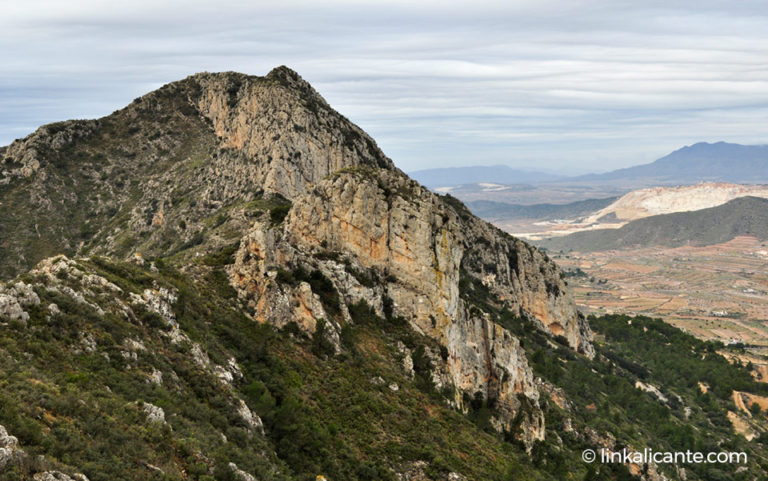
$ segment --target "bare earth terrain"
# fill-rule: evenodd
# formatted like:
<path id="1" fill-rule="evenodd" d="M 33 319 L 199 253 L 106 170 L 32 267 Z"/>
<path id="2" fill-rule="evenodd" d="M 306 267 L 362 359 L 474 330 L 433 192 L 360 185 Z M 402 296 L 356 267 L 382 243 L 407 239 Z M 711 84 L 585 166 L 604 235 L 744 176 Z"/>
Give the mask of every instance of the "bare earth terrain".
<path id="1" fill-rule="evenodd" d="M 717 339 L 727 343 L 739 342 L 768 349 L 768 244 L 753 237 L 741 236 L 726 243 L 704 247 L 652 248 L 586 253 L 552 253 L 552 258 L 572 274 L 568 279 L 580 308 L 589 313 L 615 313 L 638 314 L 661 317 L 703 339 Z"/>

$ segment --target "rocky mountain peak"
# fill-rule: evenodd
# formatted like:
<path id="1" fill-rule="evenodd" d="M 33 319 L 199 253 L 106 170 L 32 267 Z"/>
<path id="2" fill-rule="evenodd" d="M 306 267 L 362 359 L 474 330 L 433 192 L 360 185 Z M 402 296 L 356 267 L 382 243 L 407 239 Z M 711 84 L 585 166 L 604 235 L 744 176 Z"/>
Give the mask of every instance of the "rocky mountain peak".
<path id="1" fill-rule="evenodd" d="M 281 66 L 262 78 L 235 73 L 202 73 L 164 86 L 103 119 L 52 124 L 0 151 L 0 276 L 18 278 L 0 285 L 0 376 L 7 385 L 0 393 L 0 470 L 2 479 L 169 479 L 358 480 L 593 479 L 580 457 L 584 447 L 639 450 L 661 438 L 663 448 L 676 448 L 683 437 L 702 447 L 723 439 L 731 378 L 741 392 L 753 391 L 750 372 L 715 355 L 712 343 L 696 343 L 651 319 L 591 318 L 602 338 L 595 347 L 590 326 L 576 308 L 564 274 L 545 253 L 475 217 L 458 198 L 436 195 L 394 167 L 369 136 L 331 108 L 297 73 Z M 602 479 L 668 480 L 651 465 L 603 466 Z M 678 364 L 713 387 L 707 408 L 698 408 L 701 393 L 687 380 L 669 380 L 659 362 Z"/>
<path id="2" fill-rule="evenodd" d="M 195 271 L 200 258 L 228 252 L 235 260 L 227 270 L 228 280 L 254 320 L 283 328 L 294 323 L 309 336 L 323 335 L 339 352 L 343 326 L 356 323 L 351 312 L 363 310 L 406 327 L 429 339 L 434 347 L 423 354 L 435 368 L 430 375 L 436 386 L 455 389 L 450 402 L 467 411 L 476 396 L 498 404 L 491 422 L 497 431 L 513 430 L 515 419 L 527 426 L 519 436 L 529 450 L 544 434 L 544 419 L 538 403 L 538 388 L 518 338 L 502 326 L 497 316 L 505 316 L 509 328 L 537 330 L 590 357 L 594 356 L 589 328 L 579 315 L 558 268 L 544 254 L 473 216 L 457 199 L 437 196 L 398 170 L 365 132 L 331 108 L 307 82 L 287 67 L 278 67 L 263 78 L 235 73 L 201 73 L 167 85 L 103 119 L 50 126 L 11 146 L 5 156 L 37 161 L 32 172 L 4 174 L 9 183 L 2 201 L 15 203 L 16 208 L 0 212 L 0 226 L 26 224 L 40 236 L 0 239 L 20 262 L 5 267 L 10 270 L 47 255 L 75 253 L 134 259 L 161 258 Z"/>
<path id="3" fill-rule="evenodd" d="M 276 206 L 266 199 L 273 196 L 291 200 L 330 174 L 346 168 L 365 167 L 395 170 L 394 164 L 365 132 L 330 107 L 308 83 L 288 67 L 278 67 L 263 78 L 234 72 L 200 73 L 164 86 L 133 101 L 130 105 L 102 119 L 61 122 L 45 126 L 3 149 L 0 158 L 0 186 L 5 186 L 0 225 L 17 225 L 40 235 L 34 240 L 3 236 L 0 245 L 13 254 L 0 263 L 0 272 L 7 274 L 29 267 L 46 256 L 59 253 L 96 252 L 127 257 L 138 252 L 154 255 L 208 242 L 211 218 L 227 218 L 221 226 L 232 232 L 244 232 L 260 198 L 272 207 Z M 216 242 L 232 242 L 220 236 Z"/>
<path id="4" fill-rule="evenodd" d="M 302 78 L 296 71 L 284 65 L 282 65 L 271 70 L 264 78 L 277 81 L 287 87 L 306 94 L 313 95 L 321 99 L 322 98 L 309 83 Z"/>

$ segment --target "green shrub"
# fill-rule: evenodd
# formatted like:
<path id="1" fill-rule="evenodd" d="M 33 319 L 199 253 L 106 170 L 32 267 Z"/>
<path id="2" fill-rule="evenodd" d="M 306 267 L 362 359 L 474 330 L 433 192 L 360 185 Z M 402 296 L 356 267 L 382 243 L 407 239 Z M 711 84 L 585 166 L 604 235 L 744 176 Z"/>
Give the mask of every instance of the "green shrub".
<path id="1" fill-rule="evenodd" d="M 287 216 L 291 208 L 291 205 L 279 205 L 270 209 L 270 220 L 272 225 L 276 226 L 282 223 Z"/>

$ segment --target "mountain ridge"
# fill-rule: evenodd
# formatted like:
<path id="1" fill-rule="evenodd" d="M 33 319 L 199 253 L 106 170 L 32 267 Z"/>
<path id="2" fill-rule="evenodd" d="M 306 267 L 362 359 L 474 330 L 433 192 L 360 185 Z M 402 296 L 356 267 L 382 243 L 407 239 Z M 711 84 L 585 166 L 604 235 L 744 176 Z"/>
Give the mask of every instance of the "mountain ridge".
<path id="1" fill-rule="evenodd" d="M 445 382 L 455 386 L 454 405 L 466 410 L 465 395 L 481 394 L 499 401 L 493 420 L 497 430 L 508 430 L 522 406 L 515 393 L 522 389 L 533 408 L 524 421 L 529 427 L 520 434 L 528 449 L 544 435 L 533 378 L 514 340 L 480 316 L 460 296 L 459 282 L 482 284 L 489 297 L 517 316 L 530 320 L 544 332 L 563 337 L 574 349 L 593 357 L 589 327 L 578 313 L 555 264 L 534 249 L 473 217 L 462 204 L 429 192 L 403 174 L 365 133 L 331 108 L 299 75 L 283 66 L 260 78 L 233 73 L 197 74 L 154 91 L 105 119 L 56 123 L 9 147 L 3 164 L 21 167 L 5 171 L 0 199 L 17 203 L 6 216 L 25 214 L 23 221 L 47 222 L 41 232 L 54 231 L 66 240 L 56 248 L 50 238 L 8 238 L 10 250 L 21 248 L 40 256 L 40 242 L 57 253 L 142 259 L 167 258 L 178 264 L 193 264 L 194 259 L 224 248 L 237 253 L 238 263 L 226 273 L 256 320 L 281 327 L 292 321 L 310 336 L 321 328 L 338 350 L 343 325 L 352 321 L 345 306 L 364 301 L 381 317 L 399 316 L 464 360 L 456 364 L 441 362 Z M 311 283 L 278 281 L 279 273 L 308 271 L 324 279 L 325 290 L 339 292 L 346 302 L 319 303 Z M 357 271 L 380 280 L 373 289 L 351 279 L 338 260 L 318 261 L 331 248 Z M 27 191 L 32 193 L 32 212 L 54 210 L 74 221 L 84 219 L 77 234 L 66 237 L 71 222 L 63 223 L 61 216 L 44 218 L 22 208 Z M 486 347 L 486 353 L 460 352 L 467 337 Z M 497 248 L 496 259 L 474 248 L 480 242 Z M 351 196 L 358 202 L 340 205 L 334 200 Z M 0 217 L 0 230 L 13 223 Z"/>
<path id="2" fill-rule="evenodd" d="M 263 78 L 232 73 L 195 75 L 164 86 L 108 116 L 98 120 L 61 122 L 45 126 L 5 148 L 0 169 L 0 200 L 4 205 L 0 226 L 15 225 L 17 231 L 36 232 L 38 239 L 4 235 L 0 245 L 13 254 L 0 262 L 0 275 L 9 275 L 21 268 L 29 268 L 48 254 L 88 252 L 117 254 L 125 258 L 138 252 L 149 255 L 198 241 L 205 221 L 226 205 L 233 211 L 229 218 L 241 231 L 247 224 L 247 211 L 231 204 L 277 195 L 291 197 L 316 181 L 343 167 L 361 165 L 395 168 L 370 137 L 335 111 L 297 74 L 286 67 L 278 67 Z M 61 217 L 70 217 L 67 225 L 56 221 Z M 183 213 L 177 203 L 187 198 Z M 148 184 L 142 180 L 146 174 L 153 176 Z M 40 227 L 46 221 L 54 231 Z M 323 131 L 322 139 L 312 136 Z"/>
<path id="3" fill-rule="evenodd" d="M 624 168 L 601 174 L 590 174 L 570 179 L 576 181 L 615 181 L 634 182 L 671 184 L 675 183 L 684 184 L 711 181 L 741 183 L 768 183 L 768 145 L 744 145 L 720 141 L 715 143 L 699 142 L 676 150 L 650 163 Z"/>

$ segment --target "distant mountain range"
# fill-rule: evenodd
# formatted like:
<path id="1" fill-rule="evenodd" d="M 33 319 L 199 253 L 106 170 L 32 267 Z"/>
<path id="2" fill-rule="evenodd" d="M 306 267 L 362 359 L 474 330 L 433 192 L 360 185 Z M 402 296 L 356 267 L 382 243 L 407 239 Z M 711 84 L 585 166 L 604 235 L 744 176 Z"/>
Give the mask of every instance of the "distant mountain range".
<path id="1" fill-rule="evenodd" d="M 578 232 L 565 236 L 540 241 L 536 243 L 551 250 L 597 251 L 635 247 L 660 246 L 675 247 L 685 245 L 703 246 L 726 242 L 740 235 L 750 235 L 762 240 L 768 238 L 768 199 L 749 196 L 738 198 L 719 206 L 700 210 L 652 216 L 633 221 L 618 229 L 606 229 Z"/>
<path id="2" fill-rule="evenodd" d="M 712 143 L 700 142 L 677 150 L 651 163 L 616 170 L 600 174 L 590 174 L 573 177 L 565 177 L 547 173 L 514 169 L 503 165 L 429 169 L 410 172 L 412 177 L 429 188 L 447 187 L 461 185 L 491 183 L 499 186 L 512 184 L 619 185 L 631 189 L 659 185 L 681 185 L 702 182 L 768 183 L 768 145 L 745 145 L 722 142 Z"/>
<path id="3" fill-rule="evenodd" d="M 502 165 L 476 166 L 427 169 L 410 172 L 409 176 L 416 180 L 426 187 L 432 188 L 468 184 L 486 183 L 503 184 L 518 184 L 548 182 L 560 180 L 565 177 L 542 172 L 515 169 Z"/>
<path id="4" fill-rule="evenodd" d="M 569 181 L 590 182 L 626 182 L 634 185 L 642 183 L 647 185 L 670 184 L 686 184 L 705 181 L 744 183 L 763 183 L 768 181 L 768 145 L 745 145 L 723 142 L 711 143 L 701 142 L 690 146 L 686 146 L 667 155 L 651 163 L 617 170 L 602 174 L 593 174 L 570 178 Z"/>

